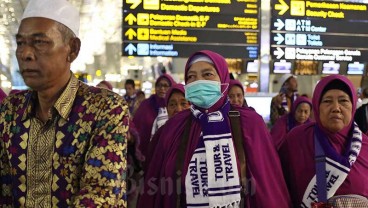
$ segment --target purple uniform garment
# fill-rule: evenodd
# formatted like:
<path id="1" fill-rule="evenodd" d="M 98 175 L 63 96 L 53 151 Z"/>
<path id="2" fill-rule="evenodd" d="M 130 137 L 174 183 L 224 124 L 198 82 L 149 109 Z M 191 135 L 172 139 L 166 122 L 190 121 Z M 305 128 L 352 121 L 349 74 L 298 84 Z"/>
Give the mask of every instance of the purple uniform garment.
<path id="1" fill-rule="evenodd" d="M 142 153 L 142 154 L 146 155 L 151 135 L 151 132 L 154 121 L 158 115 L 158 111 L 159 107 L 163 107 L 167 105 L 165 105 L 165 100 L 166 99 L 158 97 L 155 93 L 148 98 L 142 102 L 134 116 L 133 121 L 139 133 L 141 141 L 140 145 L 140 149 Z M 164 74 L 158 78 L 155 84 L 156 85 L 161 79 L 166 78 L 169 82 L 170 86 L 171 85 L 175 83 L 171 76 Z"/>
<path id="2" fill-rule="evenodd" d="M 246 204 L 250 207 L 264 208 L 275 207 L 290 207 L 290 198 L 283 178 L 279 160 L 276 152 L 271 141 L 271 138 L 261 116 L 250 108 L 242 107 L 235 107 L 240 113 L 240 120 L 243 125 L 241 127 L 247 164 L 247 177 L 252 185 L 246 197 Z M 184 157 L 184 162 L 181 176 L 181 190 L 185 190 L 184 185 L 185 176 L 187 172 L 189 163 L 194 151 L 197 147 L 202 129 L 200 123 L 192 117 L 190 110 L 185 110 L 172 117 L 162 128 L 161 135 L 145 176 L 145 183 L 143 195 L 139 199 L 138 207 L 176 207 L 177 199 L 176 194 L 177 186 L 176 175 L 175 171 L 177 152 L 179 148 L 185 148 L 179 146 L 181 137 L 188 119 L 192 119 L 189 135 L 188 145 Z M 211 51 L 201 51 L 193 54 L 187 63 L 189 63 L 193 57 L 199 54 L 206 55 L 213 61 L 221 80 L 222 86 L 222 92 L 228 93 L 226 83 L 229 84 L 229 77 L 227 65 L 223 57 Z M 218 110 L 228 98 L 224 95 L 217 103 L 207 111 L 211 112 Z M 186 65 L 186 74 L 189 69 Z M 240 165 L 238 160 L 238 167 Z"/>
<path id="3" fill-rule="evenodd" d="M 312 104 L 310 100 L 311 99 L 305 98 L 307 97 L 299 96 L 295 101 L 292 106 L 291 112 L 288 114 L 284 115 L 277 120 L 275 124 L 272 128 L 270 132 L 272 137 L 272 140 L 277 150 L 278 150 L 284 141 L 285 137 L 289 131 L 295 127 L 301 125 L 301 124 L 296 121 L 295 118 L 295 113 L 298 106 L 302 103 L 308 103 L 312 109 Z M 310 118 L 308 118 L 308 119 L 305 123 L 305 124 L 311 122 Z"/>
<path id="4" fill-rule="evenodd" d="M 7 97 L 6 93 L 0 88 L 0 102 L 2 102 L 3 98 L 4 100 L 6 96 Z"/>
<path id="5" fill-rule="evenodd" d="M 146 155 L 145 168 L 147 167 L 150 162 L 151 159 L 161 135 L 163 126 L 162 127 L 158 129 L 158 130 L 152 138 L 152 139 L 149 143 Z M 165 101 L 166 107 L 172 94 L 172 93 L 178 91 L 183 93 L 184 96 L 185 94 L 184 86 L 181 84 L 175 84 L 171 86 L 167 92 L 165 97 Z"/>
<path id="6" fill-rule="evenodd" d="M 330 143 L 336 151 L 337 153 L 342 155 L 350 137 L 353 119 L 351 120 L 350 124 L 339 132 L 333 134 L 322 127 L 319 117 L 319 104 L 324 88 L 332 81 L 337 79 L 345 83 L 350 90 L 350 95 L 352 98 L 352 115 L 353 117 L 356 107 L 356 96 L 355 89 L 351 82 L 346 77 L 339 75 L 333 75 L 322 79 L 316 88 L 313 97 L 313 110 L 316 121 L 308 124 L 296 127 L 286 136 L 284 144 L 281 147 L 279 151 L 285 177 L 292 199 L 294 207 L 299 207 L 301 203 L 304 193 L 308 185 L 315 173 L 314 129 L 315 125 L 318 125 L 321 130 L 326 134 Z M 368 137 L 363 134 L 362 141 L 362 147 L 359 155 L 356 161 L 352 167 L 347 177 L 341 186 L 340 186 L 335 195 L 354 194 L 359 194 L 368 197 Z"/>

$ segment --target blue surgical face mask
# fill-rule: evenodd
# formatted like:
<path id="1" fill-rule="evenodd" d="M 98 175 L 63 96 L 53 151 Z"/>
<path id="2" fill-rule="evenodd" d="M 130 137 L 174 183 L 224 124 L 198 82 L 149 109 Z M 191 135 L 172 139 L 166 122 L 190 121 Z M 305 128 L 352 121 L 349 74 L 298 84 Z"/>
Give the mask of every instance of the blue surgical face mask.
<path id="1" fill-rule="evenodd" d="M 221 90 L 221 83 L 217 81 L 205 80 L 199 80 L 186 85 L 185 86 L 185 98 L 190 102 L 196 106 L 206 109 L 210 108 L 211 107 L 223 96 Z"/>

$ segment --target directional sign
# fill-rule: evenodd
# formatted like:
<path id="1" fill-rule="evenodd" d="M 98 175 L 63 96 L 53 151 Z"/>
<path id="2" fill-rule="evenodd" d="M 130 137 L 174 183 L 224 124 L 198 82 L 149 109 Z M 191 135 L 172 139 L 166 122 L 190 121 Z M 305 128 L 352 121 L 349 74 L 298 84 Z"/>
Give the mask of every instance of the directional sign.
<path id="1" fill-rule="evenodd" d="M 326 1 L 292 0 L 271 0 L 272 13 L 271 38 L 271 50 L 272 58 L 277 59 L 290 59 L 305 60 L 328 61 L 366 61 L 366 54 L 368 50 L 368 4 L 340 2 L 330 0 Z"/>
<path id="2" fill-rule="evenodd" d="M 159 56 L 158 53 L 151 53 L 151 47 L 147 51 L 147 47 L 154 43 L 167 45 L 172 44 L 177 47 L 177 57 L 186 57 L 190 55 L 185 52 L 189 46 L 198 45 L 202 48 L 214 48 L 225 56 L 229 57 L 257 59 L 259 54 L 260 10 L 260 0 L 209 0 L 203 1 L 191 0 L 187 1 L 179 0 L 123 0 L 123 24 L 122 39 L 125 46 L 122 50 L 124 56 L 129 56 L 133 54 L 139 56 Z M 235 46 L 239 50 L 229 50 L 229 54 L 221 52 L 222 48 L 230 48 Z M 129 43 L 133 43 L 137 50 L 127 50 Z M 248 53 L 249 47 L 255 49 Z M 136 45 L 141 42 L 144 45 Z"/>
<path id="3" fill-rule="evenodd" d="M 274 24 L 274 28 L 275 26 L 276 30 L 280 30 L 284 28 L 285 24 L 284 24 L 283 20 L 279 19 L 278 18 Z"/>
<path id="4" fill-rule="evenodd" d="M 189 57 L 194 51 L 205 50 L 211 50 L 222 54 L 228 58 L 238 58 L 240 53 L 243 57 L 248 57 L 251 59 L 257 59 L 259 52 L 258 47 L 250 46 L 245 47 L 240 45 L 222 45 L 219 48 L 218 44 L 196 44 L 166 43 L 143 42 L 138 42 L 128 43 L 124 42 L 122 48 L 125 54 L 132 56 L 159 56 L 174 57 L 178 57 L 180 53 L 184 57 Z"/>
<path id="5" fill-rule="evenodd" d="M 133 53 L 137 51 L 136 47 L 132 44 L 131 43 L 129 44 L 125 47 L 124 46 L 124 51 L 128 53 L 129 55 L 133 55 Z"/>

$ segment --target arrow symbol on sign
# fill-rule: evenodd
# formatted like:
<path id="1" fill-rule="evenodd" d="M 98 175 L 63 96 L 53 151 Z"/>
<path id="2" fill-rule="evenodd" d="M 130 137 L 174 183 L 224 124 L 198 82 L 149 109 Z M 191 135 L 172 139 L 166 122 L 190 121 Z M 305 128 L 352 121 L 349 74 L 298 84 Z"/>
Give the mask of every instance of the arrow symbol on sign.
<path id="1" fill-rule="evenodd" d="M 279 0 L 279 3 L 281 4 L 275 4 L 275 10 L 280 10 L 278 14 L 281 15 L 285 14 L 285 13 L 289 8 L 289 7 L 285 2 L 284 0 Z"/>
<path id="2" fill-rule="evenodd" d="M 274 41 L 278 42 L 275 44 L 281 44 L 284 40 L 284 38 L 280 33 L 276 33 L 278 34 L 274 37 Z"/>
<path id="3" fill-rule="evenodd" d="M 132 40 L 134 36 L 135 38 L 137 35 L 135 31 L 131 28 L 129 28 L 125 34 L 125 36 L 127 36 L 129 40 Z"/>
<path id="4" fill-rule="evenodd" d="M 281 59 L 284 54 L 284 51 L 280 48 L 278 46 L 276 51 L 274 51 L 274 55 L 275 55 L 277 59 Z"/>
<path id="5" fill-rule="evenodd" d="M 279 30 L 283 29 L 284 25 L 285 26 L 284 22 L 280 19 L 277 19 L 277 22 L 274 23 L 274 28 L 275 26 L 277 30 Z"/>
<path id="6" fill-rule="evenodd" d="M 133 23 L 137 21 L 136 17 L 131 13 L 125 17 L 124 21 L 129 23 L 128 24 L 128 25 L 132 25 Z"/>
<path id="7" fill-rule="evenodd" d="M 127 5 L 128 4 L 132 4 L 130 7 L 130 9 L 134 9 L 143 1 L 141 0 L 126 0 Z"/>
<path id="8" fill-rule="evenodd" d="M 130 43 L 125 49 L 125 52 L 128 52 L 129 55 L 133 55 L 133 52 L 136 52 L 137 49 L 136 48 L 133 44 Z"/>

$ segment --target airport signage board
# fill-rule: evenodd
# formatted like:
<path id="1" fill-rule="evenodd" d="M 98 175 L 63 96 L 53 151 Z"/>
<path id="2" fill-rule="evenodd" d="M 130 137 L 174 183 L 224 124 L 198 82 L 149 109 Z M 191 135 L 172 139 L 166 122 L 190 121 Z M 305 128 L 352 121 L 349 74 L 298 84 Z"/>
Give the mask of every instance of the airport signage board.
<path id="1" fill-rule="evenodd" d="M 368 56 L 368 24 L 367 20 L 368 14 L 368 4 L 328 1 L 286 0 L 272 0 L 271 5 L 272 10 L 271 31 L 271 55 L 273 59 L 309 60 L 322 61 L 357 61 L 366 60 Z"/>
<path id="2" fill-rule="evenodd" d="M 123 0 L 123 23 L 122 40 L 123 38 L 122 52 L 123 56 L 156 56 L 189 57 L 194 51 L 207 49 L 215 51 L 228 58 L 242 58 L 257 59 L 259 54 L 260 0 L 142 0 Z"/>

